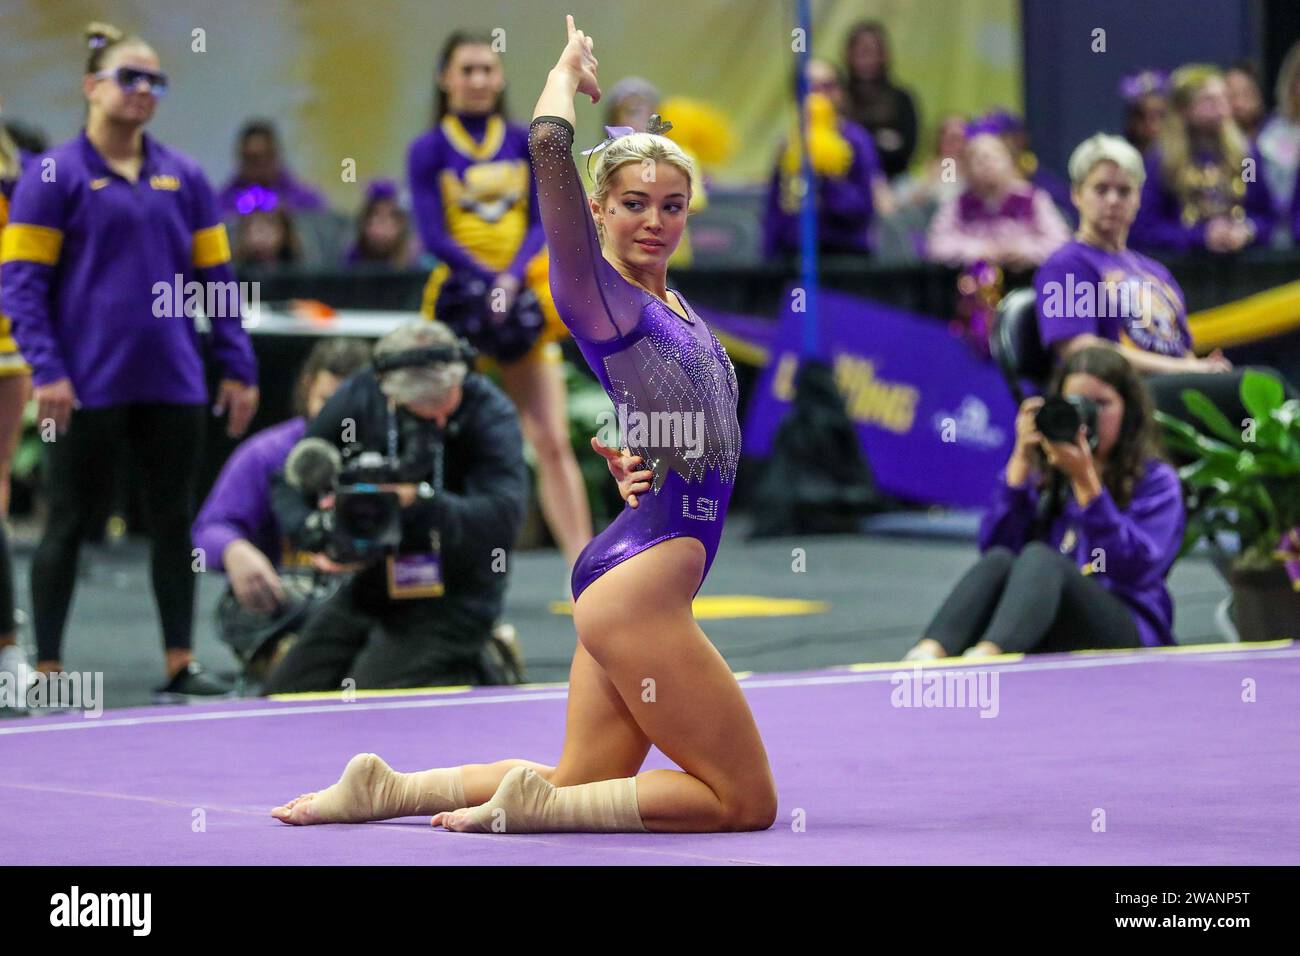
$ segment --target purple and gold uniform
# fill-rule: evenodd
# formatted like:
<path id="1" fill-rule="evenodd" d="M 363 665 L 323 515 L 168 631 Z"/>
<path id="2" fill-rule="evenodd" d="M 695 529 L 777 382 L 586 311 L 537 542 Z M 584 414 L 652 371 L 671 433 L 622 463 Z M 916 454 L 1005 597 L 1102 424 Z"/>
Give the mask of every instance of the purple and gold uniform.
<path id="1" fill-rule="evenodd" d="M 654 474 L 650 493 L 640 496 L 637 509 L 626 505 L 612 523 L 589 542 L 574 564 L 571 581 L 574 600 L 604 572 L 663 540 L 686 536 L 701 541 L 706 557 L 701 585 L 716 554 L 740 456 L 736 374 L 727 353 L 704 322 L 675 290 L 689 317 L 685 317 L 657 297 L 627 281 L 604 257 L 572 153 L 574 127 L 562 117 L 542 116 L 531 122 L 529 142 L 552 268 L 551 280 L 559 313 L 623 421 L 632 425 L 623 436 L 624 443 Z"/>
<path id="2" fill-rule="evenodd" d="M 1249 246 L 1268 246 L 1276 216 L 1267 182 L 1261 175 L 1247 181 L 1242 175 L 1226 175 L 1213 156 L 1199 155 L 1179 174 L 1187 181 L 1182 184 L 1171 183 L 1165 174 L 1159 149 L 1152 149 L 1145 158 L 1146 176 L 1141 195 L 1141 204 L 1129 236 L 1129 243 L 1137 248 L 1182 253 L 1206 248 L 1206 230 L 1211 218 L 1222 217 L 1237 222 L 1250 222 L 1255 232 Z M 1248 157 L 1257 171 L 1263 165 L 1257 149 L 1252 149 Z"/>
<path id="3" fill-rule="evenodd" d="M 436 127 L 412 142 L 408 152 L 408 175 L 416 224 L 426 249 L 439 259 L 424 292 L 422 312 L 435 319 L 434 308 L 440 289 L 452 271 L 472 273 L 490 284 L 499 272 L 509 272 L 537 295 L 547 324 L 526 358 L 542 355 L 558 360 L 558 350 L 547 347 L 565 333 L 549 288 L 549 266 L 529 161 L 527 129 L 496 114 L 474 115 L 447 113 Z"/>
<path id="4" fill-rule="evenodd" d="M 11 323 L 7 316 L 0 311 L 0 376 L 6 376 L 29 373 L 30 369 L 24 360 L 13 337 Z M 8 177 L 0 176 L 0 235 L 7 223 L 10 204 L 17 181 L 17 177 Z M 20 167 L 25 166 L 27 157 L 20 155 L 19 161 Z"/>
<path id="5" fill-rule="evenodd" d="M 305 435 L 307 419 L 295 417 L 256 433 L 240 444 L 228 459 L 192 527 L 193 544 L 206 552 L 209 568 L 224 572 L 223 557 L 226 547 L 239 538 L 248 540 L 278 568 L 288 553 L 272 504 L 272 487 L 274 474 L 282 469 L 292 448 Z"/>
<path id="6" fill-rule="evenodd" d="M 173 289 L 177 282 L 234 283 L 229 244 L 208 182 L 193 159 L 144 135 L 142 168 L 134 184 L 109 168 L 84 133 L 32 161 L 15 190 L 0 250 L 0 309 L 11 317 L 14 334 L 38 386 L 69 378 L 81 407 L 92 409 L 131 403 L 203 404 L 208 401 L 199 337 L 192 317 L 167 306 L 158 289 Z M 239 314 L 210 316 L 212 355 L 222 378 L 256 384 L 256 362 Z"/>

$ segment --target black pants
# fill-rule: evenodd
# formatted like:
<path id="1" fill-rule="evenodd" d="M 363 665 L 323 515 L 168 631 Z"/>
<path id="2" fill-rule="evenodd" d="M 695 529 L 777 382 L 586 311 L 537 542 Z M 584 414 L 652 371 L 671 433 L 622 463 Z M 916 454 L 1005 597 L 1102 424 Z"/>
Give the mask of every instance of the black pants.
<path id="1" fill-rule="evenodd" d="M 6 529 L 4 520 L 0 518 L 0 637 L 12 634 L 16 631 L 13 575 Z"/>
<path id="2" fill-rule="evenodd" d="M 195 577 L 190 528 L 194 512 L 193 501 L 206 421 L 206 405 L 154 404 L 73 410 L 67 431 L 45 445 L 44 471 L 49 517 L 31 566 L 33 619 L 40 660 L 57 660 L 76 579 L 79 549 L 95 513 L 95 504 L 111 493 L 114 465 L 119 455 L 130 454 L 139 467 L 149 534 L 152 587 L 160 615 L 164 644 L 169 649 L 187 649 L 191 646 Z"/>
<path id="3" fill-rule="evenodd" d="M 949 655 L 958 655 L 981 640 L 993 642 L 1005 652 L 1055 652 L 1080 649 L 1136 647 L 1141 643 L 1130 608 L 1095 581 L 1083 575 L 1070 558 L 1042 542 L 1029 542 L 1017 556 L 1005 547 L 992 548 L 966 573 L 946 599 L 923 635 L 940 643 Z"/>
<path id="4" fill-rule="evenodd" d="M 483 656 L 492 626 L 477 615 L 468 614 L 451 599 L 392 600 L 369 593 L 364 584 L 354 578 L 319 609 L 263 686 L 263 694 L 338 690 L 347 677 L 355 681 L 355 688 L 393 688 L 487 683 L 491 678 L 484 671 Z"/>

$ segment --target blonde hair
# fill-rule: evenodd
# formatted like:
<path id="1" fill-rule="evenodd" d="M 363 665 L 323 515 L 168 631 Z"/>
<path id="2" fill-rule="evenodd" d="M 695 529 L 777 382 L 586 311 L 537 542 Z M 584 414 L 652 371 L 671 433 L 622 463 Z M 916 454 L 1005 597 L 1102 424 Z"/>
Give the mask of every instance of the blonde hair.
<path id="1" fill-rule="evenodd" d="M 21 166 L 19 150 L 4 125 L 0 122 L 0 179 L 16 179 L 21 171 Z"/>
<path id="2" fill-rule="evenodd" d="M 1296 42 L 1290 49 L 1283 60 L 1278 75 L 1275 91 L 1278 112 L 1293 123 L 1300 122 L 1300 100 L 1294 92 L 1297 78 L 1300 74 L 1300 42 Z"/>
<path id="3" fill-rule="evenodd" d="M 1204 64 L 1192 64 L 1179 68 L 1172 76 L 1171 107 L 1158 141 L 1161 153 L 1161 169 L 1168 186 L 1184 205 L 1193 202 L 1201 187 L 1191 152 L 1191 143 L 1185 116 L 1196 97 L 1211 80 L 1224 78 L 1218 67 Z M 1249 154 L 1249 147 L 1245 136 L 1230 116 L 1223 124 L 1218 136 L 1216 166 L 1225 179 L 1239 194 L 1244 191 L 1244 183 L 1240 177 L 1242 162 Z"/>
<path id="4" fill-rule="evenodd" d="M 688 180 L 687 207 L 697 187 L 697 175 L 695 163 L 674 141 L 662 135 L 647 133 L 632 133 L 615 139 L 598 154 L 599 158 L 594 171 L 592 197 L 598 204 L 602 205 L 613 187 L 617 171 L 628 163 L 652 164 L 662 162 L 673 166 L 681 171 Z M 598 222 L 597 226 L 602 243 L 604 240 L 604 226 Z"/>
<path id="5" fill-rule="evenodd" d="M 1139 190 L 1145 181 L 1145 168 L 1141 153 L 1126 140 L 1120 137 L 1099 132 L 1080 143 L 1071 154 L 1068 164 L 1068 171 L 1072 185 L 1079 188 L 1099 163 L 1108 161 L 1113 163 L 1133 180 Z"/>
<path id="6" fill-rule="evenodd" d="M 90 74 L 97 73 L 103 66 L 104 61 L 108 58 L 110 51 L 120 47 L 141 47 L 153 50 L 140 35 L 128 34 L 111 24 L 99 21 L 87 23 L 83 30 L 83 40 L 88 50 L 88 58 L 85 73 Z"/>

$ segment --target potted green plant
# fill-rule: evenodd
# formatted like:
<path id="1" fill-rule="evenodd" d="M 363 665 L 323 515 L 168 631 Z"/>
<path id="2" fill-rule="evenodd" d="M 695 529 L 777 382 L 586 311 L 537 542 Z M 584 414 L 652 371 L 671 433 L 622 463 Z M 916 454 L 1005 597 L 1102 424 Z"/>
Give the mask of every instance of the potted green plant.
<path id="1" fill-rule="evenodd" d="M 1240 385 L 1241 400 L 1250 417 L 1238 425 L 1230 421 L 1201 391 L 1189 389 L 1180 393 L 1186 408 L 1203 425 L 1203 431 L 1161 412 L 1155 413 L 1170 447 L 1192 457 L 1179 474 L 1189 492 L 1189 518 L 1181 553 L 1188 553 L 1202 538 L 1214 543 L 1223 531 L 1235 532 L 1241 545 L 1228 574 L 1233 593 L 1236 626 L 1241 640 L 1300 639 L 1300 565 L 1291 564 L 1296 580 L 1288 572 L 1287 555 L 1300 537 L 1300 400 L 1286 400 L 1282 385 L 1274 376 L 1246 369 Z"/>

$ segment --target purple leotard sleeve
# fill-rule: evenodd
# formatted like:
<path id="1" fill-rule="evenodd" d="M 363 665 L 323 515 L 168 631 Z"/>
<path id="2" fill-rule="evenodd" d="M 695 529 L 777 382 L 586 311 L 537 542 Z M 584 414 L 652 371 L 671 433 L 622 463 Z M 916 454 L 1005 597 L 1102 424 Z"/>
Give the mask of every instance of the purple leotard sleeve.
<path id="1" fill-rule="evenodd" d="M 529 148 L 537 186 L 538 204 L 550 258 L 550 284 L 559 314 L 575 337 L 601 343 L 628 335 L 636 326 L 646 294 L 629 283 L 604 259 L 587 198 L 572 157 L 574 127 L 560 116 L 540 116 L 533 120 L 529 129 Z"/>

